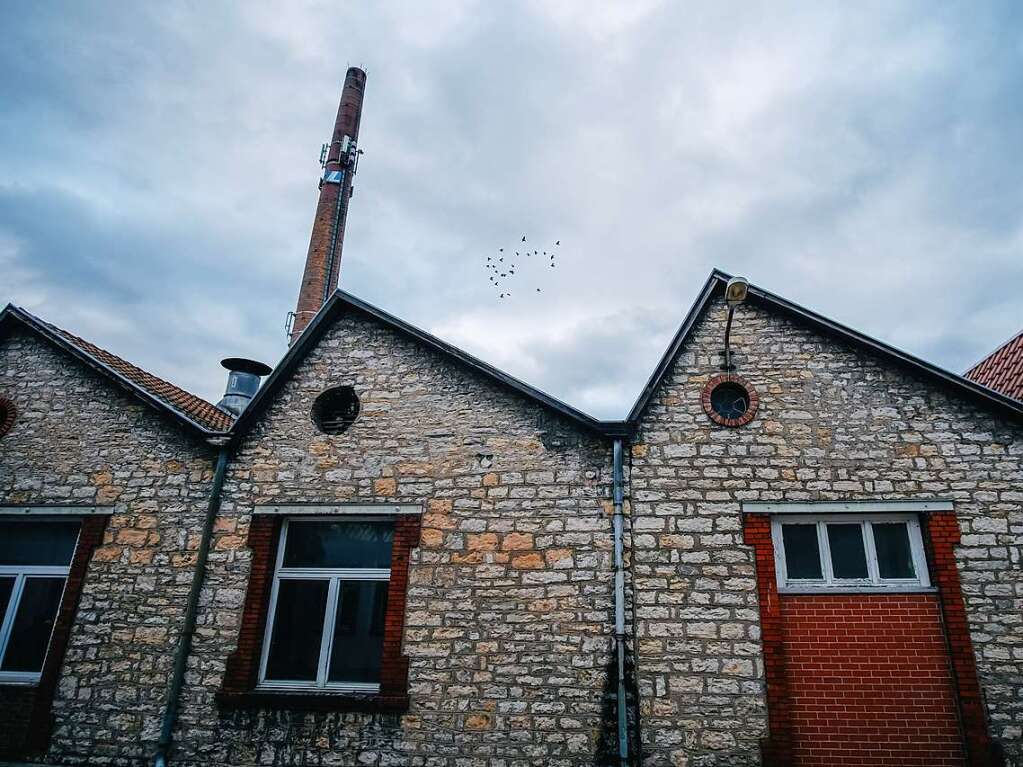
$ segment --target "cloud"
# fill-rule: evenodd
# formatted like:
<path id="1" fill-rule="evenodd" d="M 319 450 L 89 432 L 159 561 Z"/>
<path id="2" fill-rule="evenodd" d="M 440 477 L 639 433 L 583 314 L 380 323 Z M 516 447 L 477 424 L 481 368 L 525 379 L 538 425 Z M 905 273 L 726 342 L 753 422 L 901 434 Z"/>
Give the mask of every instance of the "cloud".
<path id="1" fill-rule="evenodd" d="M 0 256 L 2 295 L 214 400 L 222 389 L 219 357 L 244 353 L 274 362 L 284 351 L 283 319 L 295 300 L 315 203 L 318 148 L 329 132 L 346 67 L 359 63 L 368 73 L 360 162 L 341 271 L 343 287 L 598 416 L 624 415 L 712 267 L 717 266 L 953 370 L 961 370 L 1022 328 L 1023 189 L 1016 170 L 1023 162 L 1023 49 L 1015 35 L 1023 15 L 1011 2 L 969 8 L 916 2 L 860 4 L 638 3 L 617 7 L 577 3 L 501 4 L 451 0 L 439 6 L 403 3 L 356 7 L 339 14 L 332 4 L 82 7 L 35 4 L 7 10 L 0 56 Z M 562 241 L 558 266 L 508 301 L 497 299 L 482 267 L 485 256 L 525 235 L 537 242 Z"/>

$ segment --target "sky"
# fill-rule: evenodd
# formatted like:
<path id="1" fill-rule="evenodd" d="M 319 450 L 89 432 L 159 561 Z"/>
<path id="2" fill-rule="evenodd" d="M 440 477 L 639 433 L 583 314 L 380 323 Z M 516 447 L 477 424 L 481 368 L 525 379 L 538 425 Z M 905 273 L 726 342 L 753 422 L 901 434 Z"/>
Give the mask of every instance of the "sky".
<path id="1" fill-rule="evenodd" d="M 598 417 L 624 417 L 713 267 L 746 276 L 755 284 L 958 373 L 1023 328 L 1023 6 L 1014 2 L 629 2 L 449 0 L 375 3 L 11 2 L 0 5 L 0 306 L 11 301 L 209 399 L 219 400 L 226 378 L 219 359 L 244 355 L 274 364 L 286 350 L 285 317 L 295 304 L 316 201 L 320 145 L 329 138 L 346 68 L 356 64 L 368 72 L 360 148 L 341 271 L 341 287 Z M 556 269 L 524 266 L 511 298 L 499 299 L 484 268 L 486 256 L 521 242 L 560 243 Z"/>

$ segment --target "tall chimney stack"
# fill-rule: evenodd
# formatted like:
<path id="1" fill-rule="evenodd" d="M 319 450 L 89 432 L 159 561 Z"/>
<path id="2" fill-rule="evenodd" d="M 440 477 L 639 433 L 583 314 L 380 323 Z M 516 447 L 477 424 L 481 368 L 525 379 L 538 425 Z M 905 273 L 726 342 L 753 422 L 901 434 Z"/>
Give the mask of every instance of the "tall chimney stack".
<path id="1" fill-rule="evenodd" d="M 365 71 L 352 66 L 347 72 L 332 136 L 329 145 L 324 145 L 321 161 L 324 169 L 320 182 L 320 193 L 313 225 L 298 301 L 291 325 L 289 345 L 295 341 L 337 287 L 345 228 L 357 158 L 357 143 L 366 79 Z"/>

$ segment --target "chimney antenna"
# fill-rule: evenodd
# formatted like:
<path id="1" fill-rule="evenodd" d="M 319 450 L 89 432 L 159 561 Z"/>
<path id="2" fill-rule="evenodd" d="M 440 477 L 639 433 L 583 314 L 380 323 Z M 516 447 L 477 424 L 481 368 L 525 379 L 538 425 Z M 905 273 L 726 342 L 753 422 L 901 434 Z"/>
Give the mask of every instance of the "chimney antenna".
<path id="1" fill-rule="evenodd" d="M 321 150 L 320 163 L 323 169 L 319 182 L 320 193 L 315 214 L 301 287 L 295 311 L 289 314 L 286 326 L 290 344 L 294 342 L 338 286 L 345 228 L 358 156 L 361 152 L 357 146 L 366 78 L 365 71 L 356 67 L 350 67 L 347 72 L 331 139 Z"/>

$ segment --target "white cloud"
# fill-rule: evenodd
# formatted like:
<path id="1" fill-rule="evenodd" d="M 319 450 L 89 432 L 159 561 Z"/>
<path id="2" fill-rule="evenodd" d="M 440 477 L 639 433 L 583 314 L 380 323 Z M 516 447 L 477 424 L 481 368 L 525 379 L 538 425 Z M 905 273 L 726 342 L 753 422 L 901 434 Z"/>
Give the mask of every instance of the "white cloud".
<path id="1" fill-rule="evenodd" d="M 360 64 L 369 72 L 361 141 L 363 155 L 346 240 L 342 283 L 348 289 L 585 409 L 614 417 L 625 412 L 712 266 L 743 273 L 772 290 L 959 371 L 1023 326 L 1020 186 L 1023 54 L 1007 32 L 1020 26 L 1015 7 L 935 8 L 925 3 L 821 4 L 758 3 L 534 3 L 521 6 L 454 0 L 440 4 L 249 3 L 237 6 L 122 6 L 119 11 L 27 5 L 6 31 L 0 97 L 9 105 L 0 132 L 0 214 L 0 264 L 5 270 L 4 295 L 212 399 L 221 393 L 219 357 L 242 352 L 273 361 L 284 351 L 283 318 L 295 299 L 316 196 L 317 153 L 330 128 L 346 66 Z M 558 266 L 510 301 L 497 300 L 481 266 L 484 257 L 525 234 L 538 242 L 562 239 Z"/>

